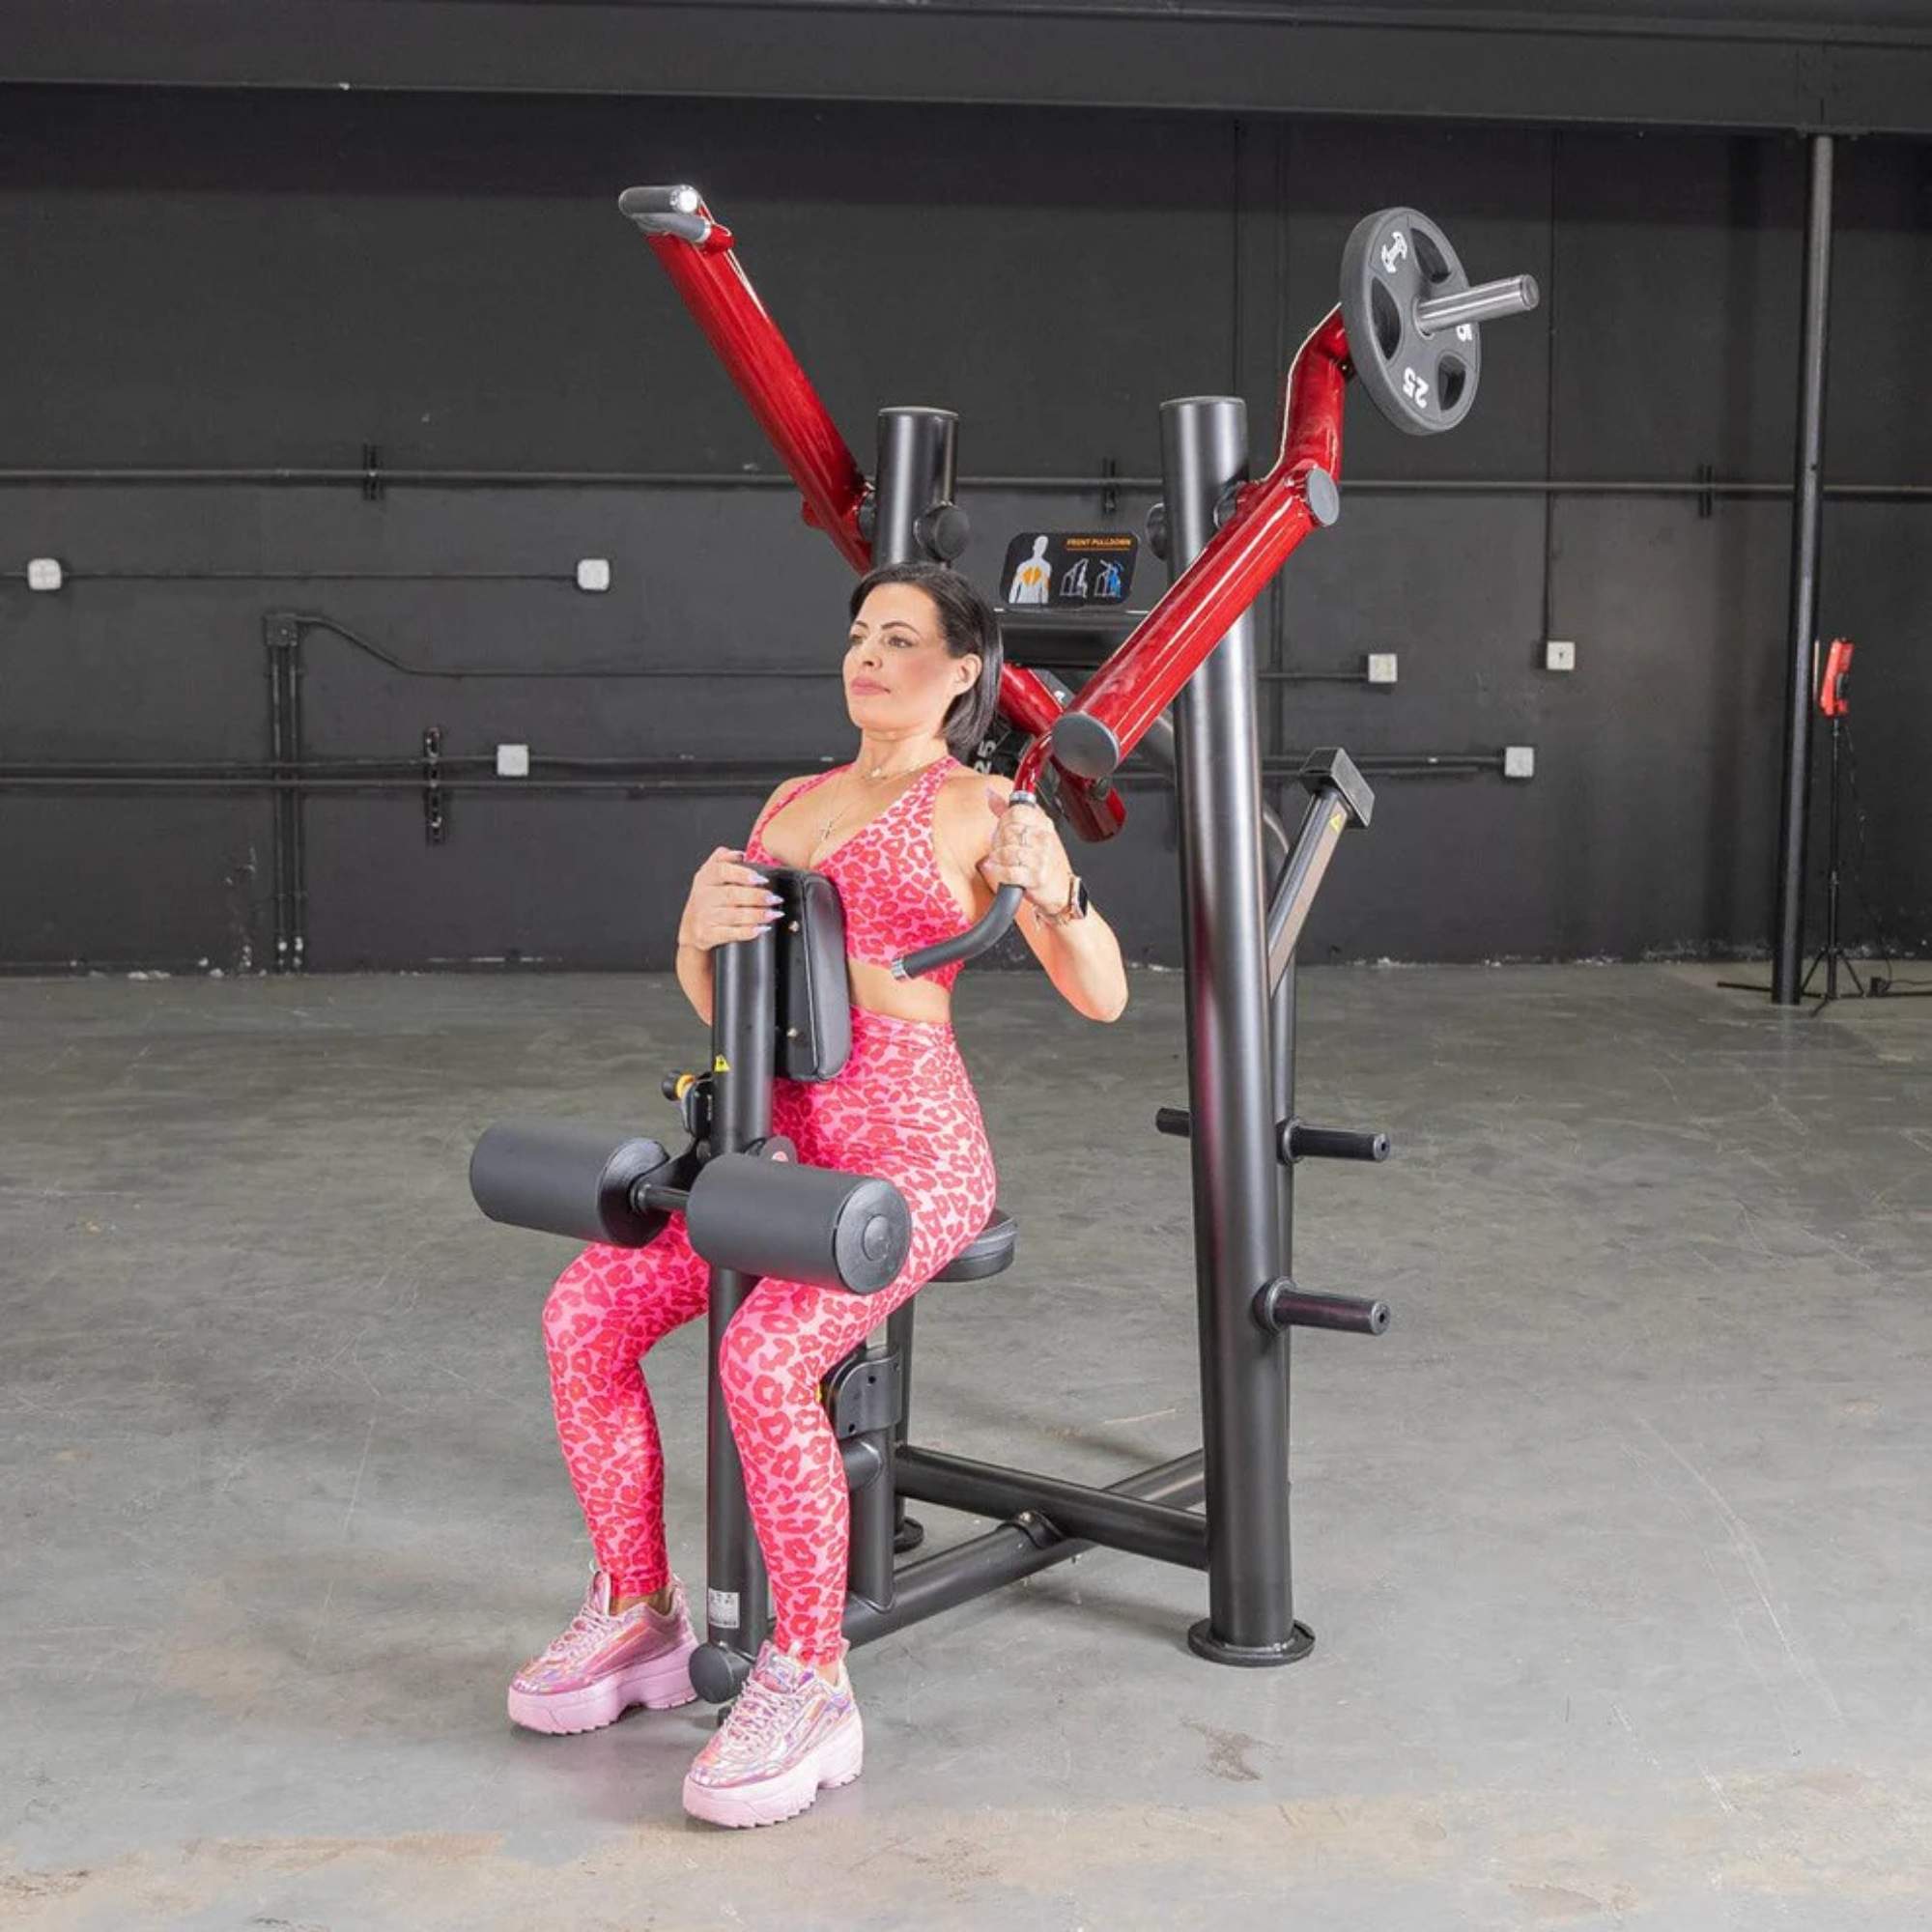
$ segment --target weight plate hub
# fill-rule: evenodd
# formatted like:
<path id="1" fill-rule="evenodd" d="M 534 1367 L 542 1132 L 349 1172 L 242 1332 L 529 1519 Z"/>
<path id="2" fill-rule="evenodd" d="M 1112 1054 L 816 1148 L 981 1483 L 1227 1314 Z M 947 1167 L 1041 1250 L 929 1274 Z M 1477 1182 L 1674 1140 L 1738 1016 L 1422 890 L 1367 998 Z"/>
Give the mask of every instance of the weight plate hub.
<path id="1" fill-rule="evenodd" d="M 1417 301 L 1463 291 L 1470 283 L 1450 242 L 1435 224 L 1413 209 L 1398 206 L 1365 217 L 1353 230 L 1342 257 L 1341 305 L 1353 371 L 1382 413 L 1401 430 L 1412 435 L 1435 434 L 1456 427 L 1470 411 L 1478 386 L 1481 363 L 1480 327 L 1472 322 L 1425 333 L 1415 320 Z"/>

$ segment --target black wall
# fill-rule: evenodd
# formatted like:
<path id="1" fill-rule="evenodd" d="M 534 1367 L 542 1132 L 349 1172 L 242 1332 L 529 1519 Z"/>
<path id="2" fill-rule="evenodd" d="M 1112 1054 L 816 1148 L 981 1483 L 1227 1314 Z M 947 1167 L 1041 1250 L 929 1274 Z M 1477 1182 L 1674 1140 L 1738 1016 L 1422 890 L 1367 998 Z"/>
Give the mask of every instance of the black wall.
<path id="1" fill-rule="evenodd" d="M 413 759 L 431 724 L 456 757 L 526 741 L 540 758 L 737 759 L 800 770 L 851 749 L 835 679 L 636 676 L 678 668 L 837 666 L 849 574 L 782 490 L 727 486 L 773 460 L 614 198 L 631 182 L 694 178 L 741 237 L 741 257 L 865 462 L 879 404 L 939 402 L 962 412 L 962 468 L 980 477 L 1151 475 L 1163 396 L 1238 389 L 1264 460 L 1279 370 L 1332 298 L 1341 242 L 1360 213 L 1411 200 L 1443 221 L 1477 277 L 1529 269 L 1547 294 L 1537 318 L 1490 328 L 1477 413 L 1456 436 L 1417 442 L 1351 401 L 1343 521 L 1293 559 L 1276 613 L 1274 668 L 1353 670 L 1369 649 L 1400 653 L 1400 684 L 1269 684 L 1265 751 L 1339 742 L 1363 754 L 1537 749 L 1536 779 L 1387 780 L 1372 833 L 1344 846 L 1311 927 L 1308 957 L 1640 956 L 1757 949 L 1769 928 L 1790 522 L 1786 499 L 1457 491 L 1347 492 L 1347 479 L 1789 478 L 1793 431 L 1803 154 L 1796 141 L 1068 111 L 407 96 L 234 95 L 16 88 L 1 98 L 0 244 L 14 272 L 0 316 L 0 468 L 357 466 L 368 443 L 393 468 L 697 472 L 717 485 L 543 489 L 32 483 L 0 485 L 0 570 L 53 554 L 78 578 L 52 596 L 0 580 L 0 763 L 266 758 L 265 613 L 323 614 L 418 669 L 624 670 L 625 677 L 418 677 L 314 629 L 302 643 L 307 747 L 315 757 Z M 739 841 L 769 777 L 724 791 L 530 797 L 513 781 L 453 798 L 446 842 L 429 846 L 417 796 L 328 793 L 306 802 L 308 963 L 322 969 L 514 957 L 578 965 L 664 965 L 685 880 L 712 843 Z M 254 793 L 0 789 L 0 963 L 260 966 L 270 956 L 270 805 Z M 1917 784 L 1932 705 L 1923 504 L 1833 498 L 1828 510 L 1823 628 L 1855 636 L 1864 886 L 1892 942 L 1932 944 L 1932 822 Z M 1888 484 L 1932 480 L 1918 327 L 1932 294 L 1927 150 L 1876 141 L 1843 144 L 1829 426 L 1832 477 Z M 1175 958 L 1170 811 L 1157 790 L 1134 790 L 1129 835 L 1082 861 L 1136 957 Z M 1098 493 L 978 488 L 968 569 L 988 588 L 1012 531 L 1098 520 Z M 303 573 L 561 572 L 589 554 L 612 560 L 608 596 L 554 582 L 324 580 Z M 286 573 L 290 581 L 88 580 L 88 572 Z M 1577 641 L 1574 676 L 1541 669 L 1546 635 Z M 1127 487 L 1115 519 L 1137 527 L 1150 493 Z"/>

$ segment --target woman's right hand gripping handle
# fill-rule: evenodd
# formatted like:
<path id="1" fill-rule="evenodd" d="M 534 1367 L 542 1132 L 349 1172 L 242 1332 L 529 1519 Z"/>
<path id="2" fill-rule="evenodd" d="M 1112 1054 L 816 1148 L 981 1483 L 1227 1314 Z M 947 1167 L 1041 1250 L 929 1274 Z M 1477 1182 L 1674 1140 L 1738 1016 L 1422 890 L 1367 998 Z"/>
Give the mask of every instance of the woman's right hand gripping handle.
<path id="1" fill-rule="evenodd" d="M 764 874 L 746 863 L 743 851 L 716 847 L 695 873 L 678 927 L 677 946 L 706 952 L 723 944 L 755 937 L 780 916 L 781 898 L 771 889 Z"/>

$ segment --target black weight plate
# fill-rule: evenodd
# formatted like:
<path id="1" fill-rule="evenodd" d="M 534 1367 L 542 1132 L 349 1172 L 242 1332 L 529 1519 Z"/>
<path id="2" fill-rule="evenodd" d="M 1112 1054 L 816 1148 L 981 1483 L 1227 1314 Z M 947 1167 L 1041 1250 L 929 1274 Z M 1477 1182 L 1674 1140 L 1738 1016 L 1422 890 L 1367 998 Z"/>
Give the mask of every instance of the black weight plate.
<path id="1" fill-rule="evenodd" d="M 1416 301 L 1467 289 L 1469 280 L 1447 238 L 1435 224 L 1413 209 L 1396 206 L 1363 218 L 1351 233 L 1343 255 L 1340 302 L 1355 374 L 1382 414 L 1409 435 L 1435 434 L 1458 426 L 1472 406 L 1481 374 L 1480 326 L 1468 324 L 1424 335 L 1413 321 Z"/>

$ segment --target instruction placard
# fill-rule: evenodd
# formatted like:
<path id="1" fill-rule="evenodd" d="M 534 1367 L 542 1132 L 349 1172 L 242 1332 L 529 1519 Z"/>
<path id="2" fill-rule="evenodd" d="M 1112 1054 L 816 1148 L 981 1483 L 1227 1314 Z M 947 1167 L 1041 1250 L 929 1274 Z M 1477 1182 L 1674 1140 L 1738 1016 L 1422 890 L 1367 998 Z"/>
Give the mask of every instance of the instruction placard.
<path id="1" fill-rule="evenodd" d="M 1008 546 L 1002 582 L 1005 605 L 1012 611 L 1123 606 L 1130 591 L 1140 540 L 1129 532 L 1029 532 L 1016 535 Z"/>

